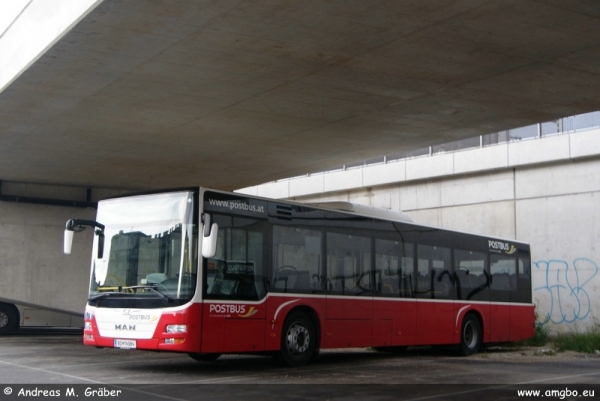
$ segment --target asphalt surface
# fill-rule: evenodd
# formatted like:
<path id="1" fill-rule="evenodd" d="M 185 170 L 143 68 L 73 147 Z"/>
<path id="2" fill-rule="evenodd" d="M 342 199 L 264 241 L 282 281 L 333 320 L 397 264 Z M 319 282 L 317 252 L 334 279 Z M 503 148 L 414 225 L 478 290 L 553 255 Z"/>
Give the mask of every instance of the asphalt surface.
<path id="1" fill-rule="evenodd" d="M 586 399 L 590 394 L 582 391 L 594 391 L 594 396 L 600 397 L 600 355 L 565 354 L 511 347 L 495 347 L 470 357 L 458 357 L 450 350 L 423 348 L 410 349 L 403 355 L 381 353 L 368 349 L 322 351 L 320 359 L 302 368 L 290 368 L 279 366 L 268 356 L 244 355 L 224 355 L 214 363 L 197 362 L 182 354 L 83 347 L 80 335 L 60 333 L 25 333 L 0 338 L 0 401 L 33 398 L 71 399 L 75 397 L 103 399 L 113 398 L 154 400 L 229 399 L 243 400 L 290 399 L 369 399 L 375 400 L 398 399 L 520 399 L 517 390 L 540 389 L 547 399 Z M 563 392 L 546 393 L 552 390 Z"/>

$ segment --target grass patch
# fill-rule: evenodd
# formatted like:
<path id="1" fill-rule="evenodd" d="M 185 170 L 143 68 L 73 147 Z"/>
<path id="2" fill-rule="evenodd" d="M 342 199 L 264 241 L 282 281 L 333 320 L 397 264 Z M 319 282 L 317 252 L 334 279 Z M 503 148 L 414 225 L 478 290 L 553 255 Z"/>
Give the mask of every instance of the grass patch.
<path id="1" fill-rule="evenodd" d="M 560 334 L 553 338 L 553 342 L 554 348 L 558 351 L 572 351 L 588 353 L 593 353 L 597 350 L 600 350 L 600 326 L 596 326 L 594 329 L 590 330 L 586 333 L 582 333 Z"/>
<path id="2" fill-rule="evenodd" d="M 537 323 L 536 321 L 534 336 L 522 342 L 521 344 L 527 346 L 543 346 L 547 343 L 548 339 L 549 333 L 548 329 L 544 323 Z"/>
<path id="3" fill-rule="evenodd" d="M 549 331 L 546 325 L 547 322 L 536 322 L 534 336 L 521 342 L 516 343 L 517 346 L 522 346 L 541 347 L 550 342 L 551 352 L 544 350 L 540 351 L 536 351 L 536 355 L 552 355 L 556 352 L 571 351 L 587 353 L 594 353 L 600 349 L 600 324 L 596 325 L 585 333 L 574 333 L 550 335 Z"/>

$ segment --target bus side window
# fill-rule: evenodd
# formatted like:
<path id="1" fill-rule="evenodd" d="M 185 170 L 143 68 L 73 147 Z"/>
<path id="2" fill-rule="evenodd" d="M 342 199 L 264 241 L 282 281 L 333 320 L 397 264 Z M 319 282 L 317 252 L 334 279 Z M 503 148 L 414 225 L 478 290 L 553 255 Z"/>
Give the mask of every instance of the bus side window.
<path id="1" fill-rule="evenodd" d="M 476 299 L 481 299 L 477 296 L 487 288 L 487 282 L 485 269 L 486 253 L 463 250 L 454 250 L 454 269 L 455 285 L 457 293 L 457 299 L 465 300 Z"/>
<path id="2" fill-rule="evenodd" d="M 510 301 L 530 303 L 532 302 L 531 291 L 532 293 L 531 263 L 528 257 L 519 256 L 518 261 L 518 268 L 516 284 L 516 290 L 517 292 L 516 299 Z"/>
<path id="3" fill-rule="evenodd" d="M 417 245 L 418 269 L 418 291 L 417 296 L 422 298 L 443 299 L 455 299 L 455 292 L 452 283 L 452 274 L 451 251 L 449 248 L 425 245 Z"/>
<path id="4" fill-rule="evenodd" d="M 377 287 L 381 296 L 390 297 L 412 297 L 413 257 L 413 244 L 398 241 L 375 239 L 375 266 L 379 279 Z"/>
<path id="5" fill-rule="evenodd" d="M 365 295 L 370 294 L 373 290 L 371 281 L 373 276 L 371 269 L 371 242 L 370 238 L 347 234 L 330 233 L 327 233 L 327 291 L 331 293 L 351 295 Z"/>
<path id="6" fill-rule="evenodd" d="M 513 256 L 498 254 L 490 254 L 490 287 L 492 291 L 491 296 L 491 301 L 506 302 L 510 301 L 512 291 L 517 291 L 514 287 L 516 280 L 510 278 L 515 277 L 516 271 L 516 258 Z"/>
<path id="7" fill-rule="evenodd" d="M 321 256 L 322 232 L 318 230 L 289 226 L 274 225 L 273 230 L 273 280 L 271 288 L 274 292 L 287 292 L 316 293 L 322 291 L 322 275 Z"/>

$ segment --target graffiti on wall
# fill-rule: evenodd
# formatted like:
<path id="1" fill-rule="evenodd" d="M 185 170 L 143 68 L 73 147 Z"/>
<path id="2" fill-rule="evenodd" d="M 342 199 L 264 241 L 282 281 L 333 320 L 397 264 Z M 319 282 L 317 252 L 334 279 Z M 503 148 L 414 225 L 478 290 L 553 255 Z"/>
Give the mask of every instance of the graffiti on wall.
<path id="1" fill-rule="evenodd" d="M 599 268 L 595 262 L 586 258 L 577 258 L 571 264 L 563 260 L 542 260 L 534 262 L 535 271 L 534 276 L 534 295 L 537 301 L 538 319 L 543 322 L 551 322 L 555 324 L 567 324 L 590 317 L 595 304 L 600 301 L 589 294 L 595 292 L 597 285 L 592 281 L 598 274 Z"/>

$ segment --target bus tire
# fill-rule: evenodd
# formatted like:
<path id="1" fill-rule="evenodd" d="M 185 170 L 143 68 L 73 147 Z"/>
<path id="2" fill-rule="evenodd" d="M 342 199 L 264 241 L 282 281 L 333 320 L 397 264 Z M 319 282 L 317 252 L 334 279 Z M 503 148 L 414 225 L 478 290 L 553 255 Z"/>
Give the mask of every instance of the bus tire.
<path id="1" fill-rule="evenodd" d="M 221 355 L 220 353 L 208 353 L 204 354 L 200 353 L 188 353 L 189 356 L 193 359 L 197 361 L 204 362 L 213 362 L 217 360 Z"/>
<path id="2" fill-rule="evenodd" d="M 463 320 L 461 331 L 461 341 L 459 347 L 460 354 L 466 356 L 473 355 L 480 350 L 482 343 L 482 331 L 479 319 L 474 314 L 467 314 Z"/>
<path id="3" fill-rule="evenodd" d="M 281 340 L 280 357 L 284 363 L 291 367 L 299 367 L 308 363 L 314 354 L 317 341 L 314 326 L 310 318 L 304 312 L 292 312 L 285 320 L 283 326 Z"/>
<path id="4" fill-rule="evenodd" d="M 14 305 L 0 302 L 0 335 L 5 335 L 18 330 L 19 326 L 19 322 L 20 318 L 18 309 Z"/>

